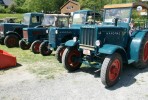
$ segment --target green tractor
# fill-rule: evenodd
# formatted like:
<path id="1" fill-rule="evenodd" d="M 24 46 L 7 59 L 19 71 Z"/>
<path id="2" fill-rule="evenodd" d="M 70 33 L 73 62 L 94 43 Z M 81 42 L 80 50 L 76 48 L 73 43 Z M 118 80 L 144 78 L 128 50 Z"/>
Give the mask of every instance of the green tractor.
<path id="1" fill-rule="evenodd" d="M 102 25 L 85 25 L 81 27 L 79 41 L 76 36 L 73 39 L 66 42 L 65 45 L 66 48 L 62 54 L 62 63 L 65 68 L 70 72 L 79 69 L 82 63 L 86 63 L 90 65 L 91 66 L 98 68 L 101 72 L 100 73 L 101 80 L 103 84 L 107 87 L 108 87 L 112 86 L 116 84 L 120 78 L 120 75 L 122 71 L 123 65 L 124 64 L 131 64 L 138 68 L 143 68 L 148 67 L 148 12 L 148 5 L 144 4 L 140 2 L 136 2 L 138 3 L 120 4 L 104 5 L 104 14 L 103 21 Z"/>
<path id="2" fill-rule="evenodd" d="M 11 23 L 13 22 L 11 18 L 11 21 L 2 23 L 0 23 L 0 44 L 5 44 L 8 48 L 17 47 L 19 46 L 19 39 L 20 41 L 23 37 L 23 28 L 31 27 L 35 27 L 36 26 L 41 25 L 43 16 L 43 13 L 25 13 L 23 16 L 23 22 L 21 23 Z"/>

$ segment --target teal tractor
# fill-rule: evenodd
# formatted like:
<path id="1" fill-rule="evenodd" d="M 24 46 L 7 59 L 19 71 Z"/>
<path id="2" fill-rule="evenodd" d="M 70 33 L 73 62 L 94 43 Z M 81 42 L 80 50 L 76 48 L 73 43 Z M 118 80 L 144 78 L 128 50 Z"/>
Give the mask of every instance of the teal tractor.
<path id="1" fill-rule="evenodd" d="M 10 48 L 13 47 L 18 47 L 19 45 L 19 39 L 20 41 L 23 37 L 23 28 L 28 27 L 34 27 L 38 25 L 41 25 L 43 16 L 43 13 L 25 13 L 23 16 L 23 22 L 21 23 L 0 23 L 0 42 L 1 44 L 5 44 L 6 46 Z"/>
<path id="2" fill-rule="evenodd" d="M 75 12 L 74 12 L 72 17 L 72 21 L 70 27 L 61 27 L 63 28 L 55 27 L 51 27 L 49 30 L 49 34 L 48 41 L 46 41 L 42 42 L 39 48 L 41 54 L 44 56 L 50 55 L 52 52 L 52 51 L 57 49 L 58 46 L 60 48 L 57 51 L 59 52 L 63 47 L 63 46 L 59 44 L 64 43 L 69 40 L 76 36 L 77 37 L 79 37 L 80 30 L 80 26 L 91 23 L 92 25 L 94 22 L 94 20 L 89 22 L 88 21 L 88 17 L 91 16 L 92 16 L 92 19 L 99 18 L 100 14 L 95 12 L 91 10 L 80 10 Z M 58 60 L 60 55 L 61 54 L 59 54 L 55 56 L 57 57 Z M 65 23 L 63 19 L 63 21 L 66 25 L 66 21 Z"/>
<path id="3" fill-rule="evenodd" d="M 148 67 L 148 12 L 148 5 L 144 4 L 140 2 L 136 2 L 138 3 L 120 4 L 104 5 L 104 13 L 103 22 L 101 26 L 95 25 L 85 25 L 81 27 L 80 32 L 80 37 L 78 40 L 75 36 L 72 40 L 67 41 L 65 44 L 66 49 L 64 51 L 62 55 L 62 63 L 65 68 L 70 72 L 79 69 L 82 63 L 86 63 L 90 65 L 91 66 L 98 68 L 100 71 L 100 75 L 102 83 L 107 87 L 113 86 L 114 85 L 118 82 L 121 72 L 122 72 L 123 64 L 131 64 L 136 67 L 139 68 L 143 68 Z"/>
<path id="4" fill-rule="evenodd" d="M 53 27 L 64 27 L 66 26 L 62 26 L 62 24 L 58 22 L 62 19 L 66 19 L 65 20 L 67 23 L 66 27 L 67 26 L 68 28 L 69 17 L 68 15 L 62 14 L 45 14 L 43 19 L 42 24 L 35 27 L 25 28 L 23 28 L 23 38 L 20 40 L 19 45 L 22 50 L 28 50 L 30 48 L 33 53 L 38 54 L 39 52 L 39 47 L 41 43 L 42 42 L 48 39 L 48 28 Z"/>

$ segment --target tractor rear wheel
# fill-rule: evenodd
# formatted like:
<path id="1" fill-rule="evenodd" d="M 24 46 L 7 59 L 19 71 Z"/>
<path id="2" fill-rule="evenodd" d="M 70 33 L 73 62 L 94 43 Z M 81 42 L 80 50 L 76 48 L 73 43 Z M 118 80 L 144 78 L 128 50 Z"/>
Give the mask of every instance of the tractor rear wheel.
<path id="1" fill-rule="evenodd" d="M 4 45 L 4 39 L 1 39 L 0 42 L 1 45 Z"/>
<path id="2" fill-rule="evenodd" d="M 19 38 L 15 35 L 7 35 L 4 40 L 4 43 L 8 48 L 17 47 L 19 46 Z"/>
<path id="3" fill-rule="evenodd" d="M 56 59 L 60 62 L 58 63 L 62 63 L 62 57 L 63 53 L 66 48 L 65 46 L 59 46 L 56 51 L 55 55 Z"/>
<path id="4" fill-rule="evenodd" d="M 139 54 L 139 58 L 138 62 L 133 63 L 133 65 L 137 68 L 141 68 L 139 69 L 148 67 L 148 32 L 142 41 L 140 48 Z"/>
<path id="5" fill-rule="evenodd" d="M 79 62 L 79 58 L 81 58 L 81 53 L 75 48 L 66 48 L 63 54 L 62 59 L 62 63 L 65 68 L 69 71 L 71 72 L 79 69 L 82 63 L 80 60 Z"/>
<path id="6" fill-rule="evenodd" d="M 121 54 L 115 53 L 111 55 L 109 55 L 104 59 L 101 69 L 101 80 L 104 85 L 108 87 L 112 86 L 118 82 L 122 68 L 123 64 L 122 63 L 122 59 L 120 55 Z"/>
<path id="7" fill-rule="evenodd" d="M 42 42 L 39 48 L 39 53 L 40 51 L 41 55 L 46 56 L 50 55 L 52 52 L 52 50 L 48 49 L 48 42 Z"/>
<path id="8" fill-rule="evenodd" d="M 31 46 L 29 42 L 29 44 L 25 44 L 27 43 L 23 40 L 20 40 L 19 43 L 19 47 L 23 50 L 28 50 L 30 47 Z"/>
<path id="9" fill-rule="evenodd" d="M 39 47 L 41 43 L 41 41 L 39 40 L 37 40 L 33 42 L 31 46 L 31 51 L 35 54 L 39 54 L 40 52 L 39 51 Z"/>

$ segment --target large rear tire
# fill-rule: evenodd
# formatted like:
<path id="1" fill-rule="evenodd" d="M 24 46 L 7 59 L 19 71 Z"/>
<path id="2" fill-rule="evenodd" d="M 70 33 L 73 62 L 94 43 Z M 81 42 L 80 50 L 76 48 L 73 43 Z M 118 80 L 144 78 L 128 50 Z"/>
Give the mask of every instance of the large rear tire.
<path id="1" fill-rule="evenodd" d="M 41 55 L 46 56 L 50 55 L 52 52 L 52 50 L 48 49 L 48 42 L 43 42 L 40 44 L 39 51 L 41 54 Z"/>
<path id="2" fill-rule="evenodd" d="M 62 63 L 65 68 L 70 72 L 74 71 L 79 69 L 82 63 L 79 59 L 81 58 L 81 53 L 75 48 L 66 48 L 63 54 L 62 59 Z"/>
<path id="3" fill-rule="evenodd" d="M 40 52 L 39 51 L 39 47 L 41 43 L 41 41 L 39 40 L 37 40 L 33 42 L 31 46 L 31 51 L 35 54 L 39 54 Z"/>
<path id="4" fill-rule="evenodd" d="M 62 57 L 63 53 L 66 48 L 65 46 L 59 46 L 56 51 L 55 55 L 56 59 L 60 62 L 58 63 L 62 63 Z"/>
<path id="5" fill-rule="evenodd" d="M 139 58 L 138 62 L 133 63 L 134 67 L 141 69 L 144 68 L 148 67 L 148 32 L 142 41 L 140 48 L 139 54 Z"/>
<path id="6" fill-rule="evenodd" d="M 120 55 L 121 54 L 115 53 L 111 55 L 109 55 L 104 59 L 101 69 L 101 80 L 104 85 L 108 87 L 110 87 L 117 83 L 119 79 L 123 64 L 122 63 L 122 59 Z"/>
<path id="7" fill-rule="evenodd" d="M 17 47 L 19 46 L 19 38 L 15 35 L 7 35 L 4 40 L 4 43 L 8 48 Z"/>
<path id="8" fill-rule="evenodd" d="M 23 40 L 20 40 L 19 43 L 19 47 L 23 50 L 28 50 L 30 47 L 31 46 L 29 42 L 29 44 L 25 44 L 27 43 Z"/>

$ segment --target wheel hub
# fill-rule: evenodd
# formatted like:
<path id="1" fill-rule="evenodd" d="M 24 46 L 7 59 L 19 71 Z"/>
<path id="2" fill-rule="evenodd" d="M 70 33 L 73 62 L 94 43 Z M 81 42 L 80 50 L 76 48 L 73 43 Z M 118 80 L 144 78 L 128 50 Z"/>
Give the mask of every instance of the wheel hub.
<path id="1" fill-rule="evenodd" d="M 115 60 L 114 61 L 111 65 L 109 71 L 109 79 L 112 81 L 116 80 L 117 76 L 118 77 L 120 70 L 121 64 L 120 66 L 120 61 L 117 59 Z"/>

